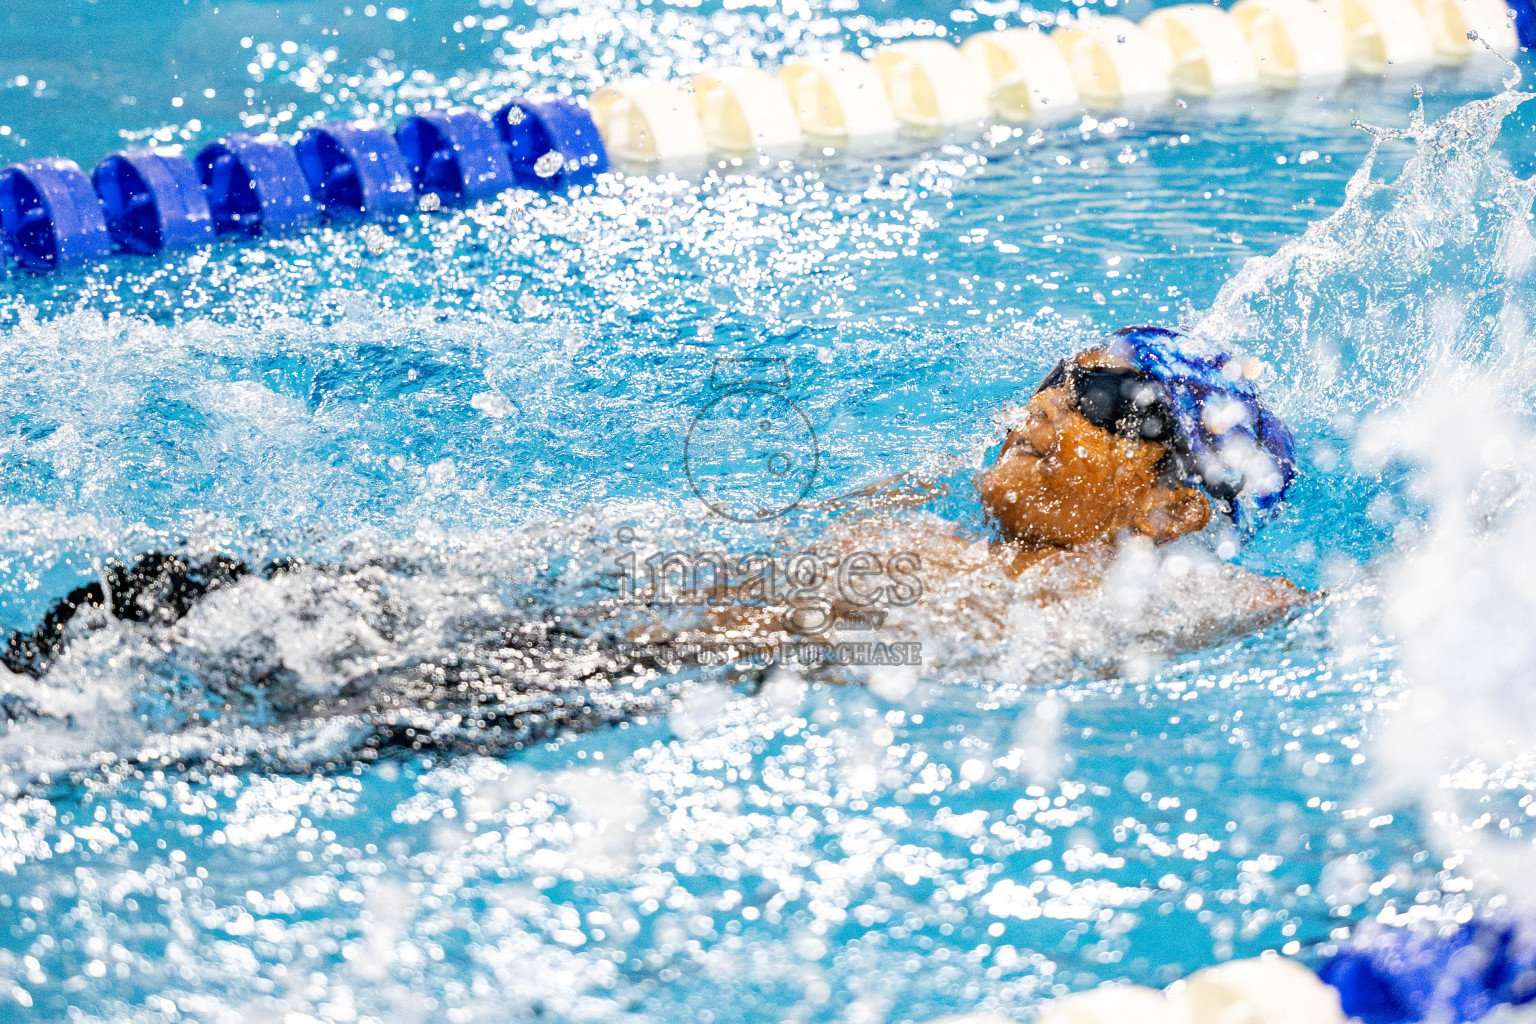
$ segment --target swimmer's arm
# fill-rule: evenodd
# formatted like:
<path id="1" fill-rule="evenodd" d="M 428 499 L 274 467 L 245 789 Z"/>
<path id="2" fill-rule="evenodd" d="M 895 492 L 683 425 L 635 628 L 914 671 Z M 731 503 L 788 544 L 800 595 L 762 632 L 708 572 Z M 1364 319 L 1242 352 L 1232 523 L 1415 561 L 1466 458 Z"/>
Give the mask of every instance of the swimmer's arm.
<path id="1" fill-rule="evenodd" d="M 1078 548 L 1047 551 L 1017 550 L 1009 563 L 1005 561 L 1005 571 L 1014 579 L 1029 571 L 1036 582 L 1033 594 L 1036 604 L 1049 605 L 1088 593 L 1102 585 L 1115 557 L 1114 547 L 1102 544 L 1091 544 Z M 1294 609 L 1314 603 L 1324 595 L 1320 592 L 1311 592 L 1299 587 L 1284 577 L 1260 575 L 1240 566 L 1227 564 L 1221 568 L 1235 605 L 1236 618 L 1245 623 L 1243 629 L 1258 628 Z M 1009 557 L 1005 547 L 1004 558 Z"/>
<path id="2" fill-rule="evenodd" d="M 1234 621 L 1230 633 L 1246 632 L 1260 629 L 1285 617 L 1288 613 L 1316 602 L 1322 596 L 1318 593 L 1305 590 L 1283 577 L 1261 575 L 1238 566 L 1227 566 L 1229 584 L 1237 584 L 1232 595 L 1234 602 Z"/>
<path id="3" fill-rule="evenodd" d="M 876 482 L 832 498 L 806 504 L 808 508 L 836 513 L 916 508 L 946 495 L 949 487 L 944 483 L 914 472 L 909 472 L 885 478 Z M 938 472 L 951 472 L 960 468 L 960 463 L 937 467 Z"/>
<path id="4" fill-rule="evenodd" d="M 819 552 L 830 559 L 833 571 L 841 560 L 861 553 L 875 556 L 884 564 L 897 557 L 916 570 L 942 575 L 976 571 L 995 566 L 995 555 L 988 540 L 946 521 L 927 516 L 892 516 L 876 514 L 850 521 L 833 530 L 818 546 Z"/>

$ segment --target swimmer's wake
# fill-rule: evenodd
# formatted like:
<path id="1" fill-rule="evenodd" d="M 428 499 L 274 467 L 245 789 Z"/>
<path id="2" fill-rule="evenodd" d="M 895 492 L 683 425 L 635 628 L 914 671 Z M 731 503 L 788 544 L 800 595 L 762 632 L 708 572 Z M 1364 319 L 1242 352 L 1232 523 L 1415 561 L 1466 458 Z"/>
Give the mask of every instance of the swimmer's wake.
<path id="1" fill-rule="evenodd" d="M 35 771 L 68 770 L 84 763 L 187 763 L 215 754 L 291 767 L 340 758 L 371 757 L 393 748 L 446 748 L 498 753 L 551 735 L 644 714 L 666 705 L 675 690 L 644 660 L 623 657 L 595 631 L 584 636 L 549 611 L 522 612 L 501 605 L 486 592 L 487 577 L 466 573 L 464 563 L 379 552 L 338 566 L 277 563 L 256 571 L 228 557 L 196 558 L 158 553 L 108 567 L 103 579 L 69 593 L 32 631 L 12 635 L 3 656 L 10 675 L 0 706 L 13 734 L 0 741 Z M 59 760 L 26 755 L 45 737 Z"/>

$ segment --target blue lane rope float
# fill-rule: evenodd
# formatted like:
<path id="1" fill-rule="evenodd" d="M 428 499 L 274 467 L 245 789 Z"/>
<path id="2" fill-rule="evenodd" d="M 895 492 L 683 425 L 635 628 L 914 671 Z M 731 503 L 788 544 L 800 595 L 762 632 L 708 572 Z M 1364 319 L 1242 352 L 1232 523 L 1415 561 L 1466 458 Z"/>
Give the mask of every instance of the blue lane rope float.
<path id="1" fill-rule="evenodd" d="M 190 163 L 176 151 L 141 148 L 111 154 L 96 168 L 93 185 L 72 161 L 52 158 L 17 163 L 0 172 L 0 243 L 22 268 L 38 273 L 107 256 L 113 249 L 141 255 L 202 244 L 218 233 L 270 237 L 315 224 L 320 218 L 389 220 L 416 209 L 417 195 L 434 194 L 446 205 L 487 201 L 513 185 L 548 191 L 588 185 L 609 167 L 603 142 L 584 104 L 572 98 L 544 96 L 516 99 L 490 120 L 473 108 L 438 110 L 407 117 L 393 134 L 373 121 L 326 122 L 304 132 L 293 146 L 272 134 L 232 133 L 204 147 Z"/>
<path id="2" fill-rule="evenodd" d="M 324 214 L 332 220 L 348 220 L 365 217 L 377 220 L 390 219 L 415 208 L 415 191 L 409 166 L 393 137 L 383 126 L 371 121 L 326 122 L 302 133 L 294 147 L 311 192 Z"/>
<path id="3" fill-rule="evenodd" d="M 406 160 L 415 190 L 424 195 L 434 193 L 445 206 L 489 200 L 514 184 L 513 168 L 507 151 L 494 126 L 472 107 L 433 111 L 408 117 L 395 132 L 396 141 Z"/>
<path id="4" fill-rule="evenodd" d="M 319 213 L 294 150 L 275 136 L 235 133 L 205 147 L 195 161 L 217 232 L 249 235 L 280 234 L 316 222 Z"/>
<path id="5" fill-rule="evenodd" d="M 23 268 L 45 272 L 59 267 L 109 256 L 112 247 L 102 206 L 87 177 L 72 160 L 50 157 L 16 163 L 0 171 L 0 226 L 8 250 Z"/>
<path id="6" fill-rule="evenodd" d="M 1366 1024 L 1411 1024 L 1425 1019 L 1458 1024 L 1480 1020 L 1499 1005 L 1526 1005 L 1536 1000 L 1536 932 L 1529 924 L 1498 917 L 1482 917 L 1463 924 L 1448 936 L 1411 928 L 1364 937 L 1325 960 L 1318 969 L 1319 977 L 1339 991 L 1344 1012 Z"/>
<path id="7" fill-rule="evenodd" d="M 575 100 L 567 97 L 544 95 L 519 97 L 497 112 L 494 121 L 510 158 L 517 183 L 527 188 L 548 189 L 589 184 L 609 167 L 605 146 L 589 111 Z"/>
<path id="8" fill-rule="evenodd" d="M 1395 1024 L 1476 1024 L 1502 1006 L 1521 1007 L 1536 1004 L 1536 921 L 1502 912 L 1478 915 L 1447 932 L 1423 923 L 1397 928 L 1368 925 L 1347 942 L 1325 954 L 1314 971 L 1289 958 L 1269 954 L 1203 969 L 1161 991 L 1113 981 L 1046 1005 L 1039 1024 L 1120 1024 L 1129 1019 L 1207 1024 L 1236 1020 L 1289 1024 Z"/>
<path id="9" fill-rule="evenodd" d="M 1536 3 L 1531 0 L 1506 0 L 1507 6 L 1512 14 L 1520 45 L 1527 48 L 1536 48 Z"/>
<path id="10" fill-rule="evenodd" d="M 189 247 L 211 240 L 215 234 L 209 205 L 196 170 L 184 156 L 170 152 L 139 148 L 112 153 L 97 165 L 92 178 L 104 212 L 108 232 L 114 245 L 123 252 L 151 255 L 164 249 Z"/>

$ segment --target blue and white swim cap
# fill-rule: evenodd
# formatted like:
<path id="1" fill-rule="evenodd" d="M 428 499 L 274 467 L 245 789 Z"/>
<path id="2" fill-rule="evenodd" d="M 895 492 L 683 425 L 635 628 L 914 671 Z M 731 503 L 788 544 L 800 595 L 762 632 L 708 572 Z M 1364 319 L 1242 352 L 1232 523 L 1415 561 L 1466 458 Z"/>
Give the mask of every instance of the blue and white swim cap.
<path id="1" fill-rule="evenodd" d="M 1117 330 L 1106 343 L 1106 350 L 1165 388 L 1179 427 L 1172 449 L 1178 478 L 1187 486 L 1202 488 L 1239 528 L 1251 533 L 1276 513 L 1296 476 L 1293 435 L 1281 419 L 1262 405 L 1253 382 L 1262 366 L 1257 360 L 1245 360 L 1184 333 L 1160 327 L 1136 326 Z"/>

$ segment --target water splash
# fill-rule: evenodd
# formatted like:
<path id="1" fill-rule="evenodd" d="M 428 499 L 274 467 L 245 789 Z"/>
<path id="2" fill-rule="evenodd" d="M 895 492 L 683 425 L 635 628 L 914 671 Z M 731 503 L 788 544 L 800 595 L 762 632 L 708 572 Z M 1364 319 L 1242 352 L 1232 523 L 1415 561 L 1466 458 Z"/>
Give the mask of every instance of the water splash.
<path id="1" fill-rule="evenodd" d="M 1475 378 L 1463 385 L 1437 388 L 1398 411 L 1369 419 L 1357 446 L 1357 457 L 1373 468 L 1395 459 L 1414 467 L 1413 491 L 1431 513 L 1421 531 L 1381 567 L 1385 625 L 1401 640 L 1397 663 L 1409 686 L 1403 705 L 1385 718 L 1375 740 L 1376 780 L 1364 797 L 1376 806 L 1419 806 L 1425 811 L 1447 864 L 1462 862 L 1481 887 L 1536 910 L 1529 882 L 1536 865 L 1530 818 L 1536 807 L 1536 754 L 1531 741 L 1536 720 L 1536 646 L 1528 624 L 1536 614 L 1536 593 L 1528 569 L 1536 557 L 1536 438 L 1507 411 L 1485 400 L 1496 384 Z"/>
<path id="2" fill-rule="evenodd" d="M 1289 410 L 1354 439 L 1355 470 L 1375 480 L 1374 516 L 1393 525 L 1394 547 L 1361 575 L 1379 586 L 1379 596 L 1334 623 L 1394 637 L 1396 672 L 1406 691 L 1401 706 L 1385 713 L 1372 749 L 1376 767 L 1360 798 L 1365 808 L 1421 808 L 1445 869 L 1468 872 L 1486 898 L 1532 904 L 1529 881 L 1536 862 L 1528 816 L 1536 797 L 1536 752 L 1530 743 L 1536 716 L 1536 654 L 1528 625 L 1536 611 L 1529 574 L 1536 531 L 1536 447 L 1529 417 L 1536 400 L 1536 354 L 1529 341 L 1536 311 L 1536 244 L 1529 229 L 1536 182 L 1513 175 L 1492 150 L 1505 119 L 1531 95 L 1507 91 L 1426 123 L 1421 107 L 1403 129 L 1356 124 L 1373 136 L 1369 155 L 1350 181 L 1344 206 L 1272 256 L 1251 260 L 1223 290 L 1200 328 L 1224 340 L 1248 339 L 1280 368 L 1275 387 Z M 1404 142 L 1414 147 L 1397 180 L 1386 184 L 1371 177 L 1383 147 Z M 1400 924 L 1420 916 L 1418 908 L 1387 904 L 1380 920 Z"/>
<path id="3" fill-rule="evenodd" d="M 1536 184 L 1513 175 L 1492 151 L 1503 122 L 1531 94 L 1507 92 L 1460 107 L 1430 125 L 1418 111 L 1405 129 L 1359 126 L 1372 134 L 1370 151 L 1347 185 L 1344 205 L 1271 256 L 1252 259 L 1224 287 L 1197 327 L 1215 338 L 1249 345 L 1284 370 L 1276 382 L 1284 409 L 1322 421 L 1397 404 L 1456 367 L 1479 368 L 1525 394 L 1536 364 L 1524 340 L 1536 307 L 1531 275 L 1536 248 L 1529 225 Z M 1384 144 L 1409 141 L 1415 148 L 1397 179 L 1389 184 L 1371 177 Z"/>

